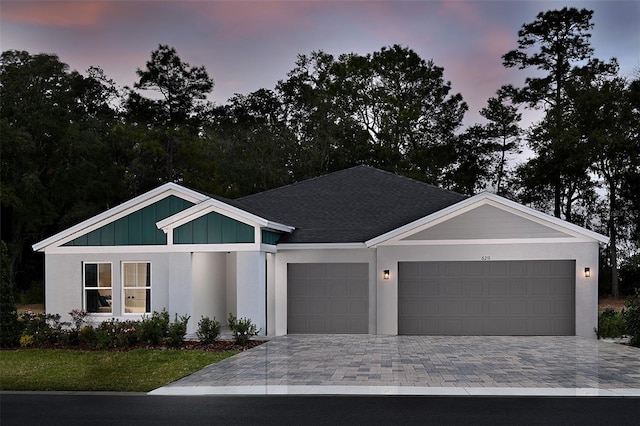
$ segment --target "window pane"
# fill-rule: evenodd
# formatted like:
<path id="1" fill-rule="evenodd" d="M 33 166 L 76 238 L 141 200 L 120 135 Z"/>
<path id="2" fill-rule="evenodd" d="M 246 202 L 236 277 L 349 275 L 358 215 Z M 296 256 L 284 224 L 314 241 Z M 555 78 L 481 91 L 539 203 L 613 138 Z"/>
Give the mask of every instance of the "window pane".
<path id="1" fill-rule="evenodd" d="M 124 266 L 124 287 L 146 287 L 150 286 L 150 263 L 125 263 Z"/>
<path id="2" fill-rule="evenodd" d="M 112 299 L 111 294 L 111 290 L 86 290 L 86 308 L 87 312 L 92 313 L 112 313 L 111 302 Z"/>
<path id="3" fill-rule="evenodd" d="M 150 289 L 126 289 L 124 293 L 125 295 L 125 313 L 150 313 L 150 308 L 151 304 L 150 297 Z"/>
<path id="4" fill-rule="evenodd" d="M 111 268 L 111 264 L 98 264 L 99 268 L 99 278 L 98 276 L 99 281 L 98 283 L 99 287 L 111 287 L 112 285 Z"/>
<path id="5" fill-rule="evenodd" d="M 85 269 L 85 286 L 88 287 L 97 287 L 98 280 L 97 279 L 98 274 L 97 271 L 97 264 L 86 264 L 84 265 Z"/>

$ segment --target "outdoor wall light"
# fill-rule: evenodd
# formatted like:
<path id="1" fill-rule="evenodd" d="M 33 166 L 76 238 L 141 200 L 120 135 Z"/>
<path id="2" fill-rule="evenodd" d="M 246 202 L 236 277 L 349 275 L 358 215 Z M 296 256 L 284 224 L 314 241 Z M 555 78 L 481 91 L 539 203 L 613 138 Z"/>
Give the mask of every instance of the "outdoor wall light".
<path id="1" fill-rule="evenodd" d="M 383 271 L 383 278 L 386 280 L 388 280 L 390 275 L 390 271 L 388 269 Z"/>
<path id="2" fill-rule="evenodd" d="M 584 272 L 584 276 L 588 278 L 589 277 L 591 276 L 590 268 L 589 267 L 585 267 Z"/>

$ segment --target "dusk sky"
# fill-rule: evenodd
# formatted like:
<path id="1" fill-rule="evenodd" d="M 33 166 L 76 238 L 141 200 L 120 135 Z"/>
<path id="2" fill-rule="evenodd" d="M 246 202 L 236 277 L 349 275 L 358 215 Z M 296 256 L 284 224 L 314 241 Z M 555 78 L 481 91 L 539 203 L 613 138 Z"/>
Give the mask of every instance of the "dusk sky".
<path id="1" fill-rule="evenodd" d="M 182 60 L 194 66 L 204 65 L 216 84 L 210 99 L 220 105 L 236 93 L 246 94 L 261 88 L 271 89 L 293 69 L 297 55 L 319 50 L 336 55 L 353 52 L 361 54 L 371 53 L 383 47 L 398 44 L 413 49 L 425 60 L 431 59 L 445 70 L 445 79 L 451 81 L 454 92 L 460 92 L 470 107 L 464 124 L 480 121 L 477 112 L 502 84 L 510 83 L 521 87 L 528 72 L 503 68 L 501 56 L 516 47 L 517 32 L 523 24 L 532 22 L 538 13 L 567 6 L 594 10 L 592 45 L 598 58 L 605 60 L 615 57 L 619 60 L 622 75 L 630 76 L 640 68 L 640 1 L 540 1 L 528 0 L 493 1 L 485 0 L 408 1 L 303 1 L 224 1 L 206 0 L 194 1 L 156 0 L 122 1 L 80 1 L 2 0 L 0 4 L 0 46 L 3 50 L 25 50 L 31 53 L 54 53 L 71 68 L 84 73 L 89 66 L 100 66 L 119 86 L 132 85 L 136 80 L 136 68 L 143 68 L 151 53 L 160 43 L 174 46 Z"/>

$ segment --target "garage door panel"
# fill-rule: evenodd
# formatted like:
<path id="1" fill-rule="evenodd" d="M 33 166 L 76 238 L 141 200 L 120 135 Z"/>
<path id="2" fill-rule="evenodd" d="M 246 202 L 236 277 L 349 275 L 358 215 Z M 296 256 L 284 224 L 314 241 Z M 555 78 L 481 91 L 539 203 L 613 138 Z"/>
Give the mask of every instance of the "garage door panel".
<path id="1" fill-rule="evenodd" d="M 573 335 L 575 331 L 575 261 L 492 261 L 488 262 L 401 262 L 398 266 L 398 325 L 400 334 L 469 335 Z M 405 271 L 410 271 L 412 275 L 408 280 Z M 548 277 L 541 277 L 541 270 Z"/>
<path id="2" fill-rule="evenodd" d="M 314 264 L 310 263 L 288 264 L 288 280 L 287 284 L 288 292 L 288 333 L 368 333 L 368 289 L 369 285 L 368 270 L 368 264 L 355 263 L 351 264 L 335 263 Z"/>

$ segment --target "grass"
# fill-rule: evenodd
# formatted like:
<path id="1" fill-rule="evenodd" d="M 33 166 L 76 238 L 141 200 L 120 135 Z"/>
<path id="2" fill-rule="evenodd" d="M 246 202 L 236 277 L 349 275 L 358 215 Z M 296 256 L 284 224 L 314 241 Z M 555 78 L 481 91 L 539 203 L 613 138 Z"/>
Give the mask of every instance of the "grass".
<path id="1" fill-rule="evenodd" d="M 36 391 L 101 391 L 148 392 L 192 373 L 210 364 L 220 361 L 237 353 L 236 351 L 217 352 L 197 350 L 164 350 L 142 349 L 121 352 L 109 351 L 90 351 L 51 349 L 29 349 L 25 350 L 0 350 L 0 390 Z"/>

